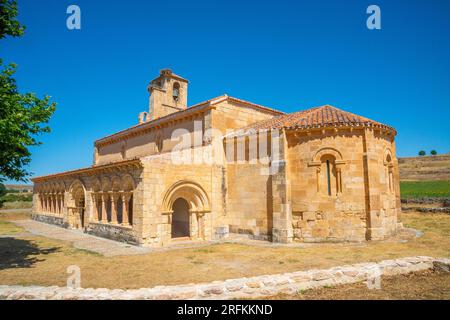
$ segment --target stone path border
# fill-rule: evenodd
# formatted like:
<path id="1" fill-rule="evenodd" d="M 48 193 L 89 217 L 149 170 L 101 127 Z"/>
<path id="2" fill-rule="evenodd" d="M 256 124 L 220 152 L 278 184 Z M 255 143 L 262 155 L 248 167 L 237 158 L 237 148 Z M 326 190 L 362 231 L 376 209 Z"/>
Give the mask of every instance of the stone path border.
<path id="1" fill-rule="evenodd" d="M 64 287 L 48 287 L 32 286 L 28 287 L 0 285 L 0 299 L 14 300 L 18 299 L 25 300 L 29 299 L 76 300 L 123 300 L 135 299 L 139 300 L 198 299 L 223 299 L 260 298 L 281 293 L 292 294 L 302 290 L 326 286 L 340 285 L 365 281 L 371 281 L 382 275 L 396 275 L 432 269 L 450 272 L 450 259 L 444 258 L 439 259 L 423 256 L 417 256 L 391 260 L 386 260 L 376 263 L 362 263 L 335 267 L 330 269 L 302 271 L 280 274 L 216 281 L 210 283 L 192 284 L 173 286 L 159 286 L 151 288 L 134 289 L 128 290 L 102 288 L 98 289 L 88 288 L 73 289 Z"/>

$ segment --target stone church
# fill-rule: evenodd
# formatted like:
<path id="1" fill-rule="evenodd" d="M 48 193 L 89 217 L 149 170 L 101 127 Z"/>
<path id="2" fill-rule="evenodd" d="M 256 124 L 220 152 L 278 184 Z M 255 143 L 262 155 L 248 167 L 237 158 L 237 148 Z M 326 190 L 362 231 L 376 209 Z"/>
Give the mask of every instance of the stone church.
<path id="1" fill-rule="evenodd" d="M 149 111 L 139 114 L 138 124 L 95 141 L 93 163 L 90 167 L 33 178 L 33 219 L 107 238 L 144 246 L 163 246 L 179 241 L 196 241 L 222 239 L 237 235 L 281 243 L 304 242 L 380 240 L 395 234 L 400 208 L 399 175 L 394 138 L 397 132 L 392 127 L 327 105 L 291 113 L 284 112 L 225 95 L 187 107 L 188 81 L 165 68 L 149 85 Z"/>

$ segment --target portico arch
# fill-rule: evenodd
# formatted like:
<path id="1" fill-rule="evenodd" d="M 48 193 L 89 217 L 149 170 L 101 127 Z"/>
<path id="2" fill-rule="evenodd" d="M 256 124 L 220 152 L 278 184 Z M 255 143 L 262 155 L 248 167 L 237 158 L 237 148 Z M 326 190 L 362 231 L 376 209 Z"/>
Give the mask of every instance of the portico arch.
<path id="1" fill-rule="evenodd" d="M 68 203 L 69 215 L 68 219 L 69 225 L 73 228 L 80 229 L 84 228 L 85 224 L 85 217 L 86 189 L 82 181 L 77 179 L 70 185 L 69 190 L 69 196 Z"/>

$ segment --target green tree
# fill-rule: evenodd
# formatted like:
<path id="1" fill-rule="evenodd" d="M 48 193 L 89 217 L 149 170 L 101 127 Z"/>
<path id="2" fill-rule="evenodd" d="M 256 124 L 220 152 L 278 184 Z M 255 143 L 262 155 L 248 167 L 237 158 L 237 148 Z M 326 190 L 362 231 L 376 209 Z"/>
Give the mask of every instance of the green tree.
<path id="1" fill-rule="evenodd" d="M 418 155 L 421 156 L 427 155 L 426 154 L 426 152 L 422 150 L 420 151 L 419 151 Z"/>
<path id="2" fill-rule="evenodd" d="M 431 150 L 430 153 L 432 155 L 437 155 L 437 151 L 435 150 Z"/>
<path id="3" fill-rule="evenodd" d="M 1 39 L 9 35 L 15 37 L 20 36 L 24 33 L 25 27 L 20 24 L 16 19 L 18 13 L 17 4 L 16 0 L 0 0 L 0 39 Z"/>
<path id="4" fill-rule="evenodd" d="M 13 76 L 16 70 L 16 65 L 12 63 L 8 65 L 3 65 L 3 61 L 0 58 L 0 142 L 1 146 L 0 151 L 0 182 L 7 178 L 19 181 L 26 181 L 26 179 L 31 173 L 27 171 L 26 166 L 31 162 L 31 154 L 29 150 L 29 146 L 36 146 L 42 144 L 37 140 L 37 136 L 42 133 L 50 132 L 50 128 L 46 125 L 56 109 L 56 103 L 50 101 L 50 97 L 46 96 L 42 99 L 38 98 L 34 93 L 19 93 L 17 87 L 16 82 Z M 23 34 L 25 28 L 16 20 L 17 13 L 17 2 L 14 0 L 0 0 L 0 40 L 6 36 L 19 36 Z"/>
<path id="5" fill-rule="evenodd" d="M 7 194 L 7 190 L 4 184 L 0 183 L 0 198 Z"/>

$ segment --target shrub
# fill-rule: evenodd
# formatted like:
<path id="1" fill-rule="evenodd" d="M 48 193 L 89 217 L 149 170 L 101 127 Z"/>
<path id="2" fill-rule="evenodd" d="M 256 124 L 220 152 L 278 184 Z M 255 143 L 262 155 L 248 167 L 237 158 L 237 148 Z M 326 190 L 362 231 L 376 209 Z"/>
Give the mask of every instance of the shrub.
<path id="1" fill-rule="evenodd" d="M 0 183 L 0 197 L 4 197 L 2 196 L 6 195 L 7 191 L 6 186 L 5 188 L 4 184 Z"/>
<path id="2" fill-rule="evenodd" d="M 15 194 L 7 194 L 0 198 L 2 202 L 10 202 L 23 201 L 28 202 L 32 201 L 32 196 L 31 194 L 27 195 Z"/>
<path id="3" fill-rule="evenodd" d="M 432 155 L 437 155 L 437 151 L 435 150 L 431 150 L 430 153 Z"/>
<path id="4" fill-rule="evenodd" d="M 420 151 L 419 151 L 418 155 L 421 156 L 425 156 L 426 154 L 426 152 L 422 150 Z"/>

